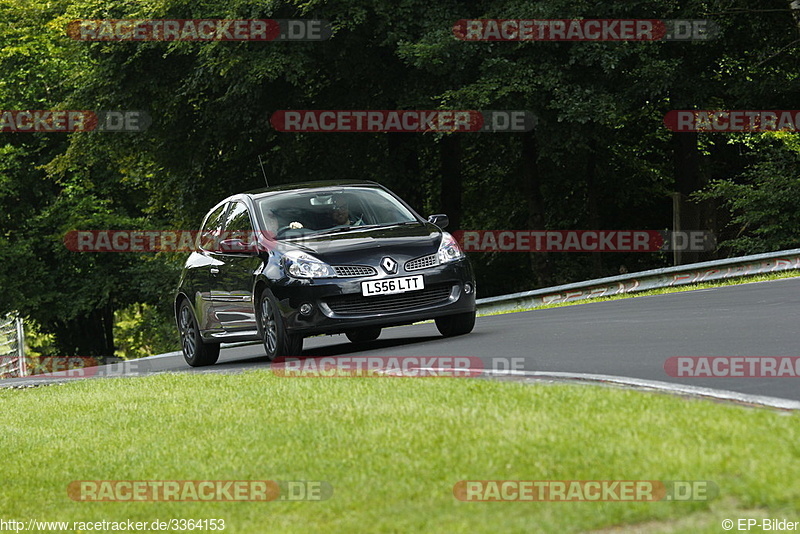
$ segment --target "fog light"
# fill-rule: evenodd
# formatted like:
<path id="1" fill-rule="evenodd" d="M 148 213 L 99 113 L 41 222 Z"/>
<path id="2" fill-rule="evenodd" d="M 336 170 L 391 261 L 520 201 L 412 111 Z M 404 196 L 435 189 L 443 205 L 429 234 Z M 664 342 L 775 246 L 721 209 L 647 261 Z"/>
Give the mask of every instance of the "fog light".
<path id="1" fill-rule="evenodd" d="M 468 283 L 465 283 L 464 286 L 464 292 L 467 294 L 471 294 L 473 290 L 472 284 Z"/>
<path id="2" fill-rule="evenodd" d="M 313 306 L 309 303 L 304 303 L 300 306 L 299 310 L 302 315 L 306 316 L 310 315 L 313 311 Z"/>

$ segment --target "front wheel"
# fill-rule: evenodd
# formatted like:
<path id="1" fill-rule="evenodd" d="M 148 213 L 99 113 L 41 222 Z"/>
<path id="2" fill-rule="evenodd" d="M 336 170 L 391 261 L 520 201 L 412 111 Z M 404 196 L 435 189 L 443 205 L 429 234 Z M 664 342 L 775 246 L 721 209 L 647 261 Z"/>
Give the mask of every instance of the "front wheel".
<path id="1" fill-rule="evenodd" d="M 190 366 L 195 367 L 207 366 L 215 364 L 219 358 L 220 348 L 220 343 L 207 343 L 203 341 L 196 319 L 189 303 L 184 299 L 179 309 L 178 321 L 183 355 L 185 360 Z"/>
<path id="2" fill-rule="evenodd" d="M 476 311 L 472 311 L 463 313 L 435 318 L 436 327 L 444 337 L 451 337 L 470 333 L 474 327 L 476 315 Z"/>
<path id="3" fill-rule="evenodd" d="M 259 312 L 259 324 L 266 355 L 269 360 L 284 356 L 299 356 L 302 352 L 303 336 L 289 334 L 286 330 L 285 324 L 278 308 L 277 300 L 269 290 L 265 288 L 260 295 L 258 308 Z"/>

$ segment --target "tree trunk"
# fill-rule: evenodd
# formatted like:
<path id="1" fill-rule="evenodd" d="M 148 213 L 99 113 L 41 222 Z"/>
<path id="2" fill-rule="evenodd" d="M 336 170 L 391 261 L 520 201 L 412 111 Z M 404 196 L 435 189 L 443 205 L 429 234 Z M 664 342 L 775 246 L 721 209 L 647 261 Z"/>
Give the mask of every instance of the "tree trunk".
<path id="1" fill-rule="evenodd" d="M 697 204 L 687 200 L 689 195 L 702 187 L 699 168 L 700 156 L 697 145 L 698 141 L 698 134 L 694 132 L 673 133 L 675 178 L 677 192 L 681 194 L 680 199 L 681 204 L 680 209 L 681 218 L 680 225 L 680 230 L 686 232 L 700 229 L 701 207 Z M 699 252 L 683 251 L 679 256 L 678 264 L 684 264 L 693 263 L 699 261 Z"/>
<path id="2" fill-rule="evenodd" d="M 114 309 L 110 303 L 105 306 L 97 309 L 85 316 L 63 321 L 59 321 L 53 325 L 51 330 L 54 334 L 54 343 L 57 354 L 52 355 L 61 357 L 74 356 L 87 356 L 98 357 L 113 356 L 115 350 L 113 332 Z"/>
<path id="3" fill-rule="evenodd" d="M 545 230 L 545 222 L 544 203 L 541 188 L 541 175 L 538 164 L 539 147 L 534 130 L 522 134 L 522 174 L 524 186 L 524 192 L 528 202 L 528 228 L 532 230 Z M 547 252 L 530 252 L 529 257 L 531 267 L 537 287 L 544 287 L 552 285 L 552 269 Z"/>
<path id="4" fill-rule="evenodd" d="M 391 184 L 410 205 L 424 216 L 428 215 L 422 213 L 425 203 L 424 190 L 421 186 L 421 178 L 419 161 L 416 146 L 417 133 L 393 132 L 387 134 L 389 161 L 389 168 L 392 174 Z"/>
<path id="5" fill-rule="evenodd" d="M 440 203 L 442 213 L 448 214 L 449 222 L 448 231 L 453 231 L 461 229 L 462 201 L 463 183 L 461 159 L 461 143 L 459 134 L 446 134 L 442 139 L 440 148 L 441 166 L 441 180 Z"/>
<path id="6" fill-rule="evenodd" d="M 596 230 L 603 230 L 600 219 L 598 201 L 599 190 L 597 182 L 597 138 L 592 132 L 588 140 L 589 145 L 588 149 L 586 174 L 587 192 L 588 223 L 589 229 Z M 598 278 L 603 276 L 603 272 L 602 253 L 596 252 L 591 253 L 593 278 Z"/>

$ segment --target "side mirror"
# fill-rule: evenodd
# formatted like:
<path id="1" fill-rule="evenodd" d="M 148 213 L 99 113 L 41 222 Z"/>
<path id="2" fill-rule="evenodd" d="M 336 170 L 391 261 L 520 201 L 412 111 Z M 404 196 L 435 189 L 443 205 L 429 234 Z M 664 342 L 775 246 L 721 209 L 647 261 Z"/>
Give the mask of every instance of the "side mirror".
<path id="1" fill-rule="evenodd" d="M 449 219 L 447 215 L 443 214 L 435 214 L 428 216 L 427 220 L 431 223 L 443 229 L 443 228 L 447 227 L 449 223 Z"/>

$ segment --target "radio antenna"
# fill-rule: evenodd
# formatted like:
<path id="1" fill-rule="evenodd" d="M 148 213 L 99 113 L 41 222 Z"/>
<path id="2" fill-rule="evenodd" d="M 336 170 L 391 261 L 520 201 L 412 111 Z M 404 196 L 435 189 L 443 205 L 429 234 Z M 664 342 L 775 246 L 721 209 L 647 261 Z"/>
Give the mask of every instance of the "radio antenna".
<path id="1" fill-rule="evenodd" d="M 259 162 L 267 187 L 270 187 L 268 181 L 268 179 L 266 173 L 264 169 L 263 162 L 262 162 L 260 154 L 259 153 L 258 158 Z"/>

